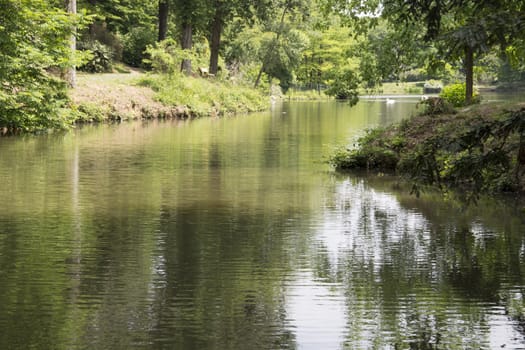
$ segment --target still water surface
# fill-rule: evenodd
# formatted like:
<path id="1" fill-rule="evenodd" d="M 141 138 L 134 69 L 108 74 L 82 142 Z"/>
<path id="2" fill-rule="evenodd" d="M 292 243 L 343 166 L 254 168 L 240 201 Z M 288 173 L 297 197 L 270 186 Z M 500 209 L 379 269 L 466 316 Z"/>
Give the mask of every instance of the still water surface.
<path id="1" fill-rule="evenodd" d="M 418 199 L 399 188 L 392 178 L 336 175 L 323 161 L 338 144 L 350 144 L 369 127 L 395 122 L 414 111 L 416 100 L 402 99 L 391 105 L 380 99 L 369 99 L 351 108 L 344 103 L 324 102 L 293 103 L 274 106 L 271 112 L 232 118 L 140 123 L 90 127 L 63 135 L 0 139 L 0 349 L 466 349 L 525 348 L 525 319 L 523 315 L 525 284 L 525 223 L 523 212 L 506 203 L 483 203 L 467 210 L 430 194 Z"/>

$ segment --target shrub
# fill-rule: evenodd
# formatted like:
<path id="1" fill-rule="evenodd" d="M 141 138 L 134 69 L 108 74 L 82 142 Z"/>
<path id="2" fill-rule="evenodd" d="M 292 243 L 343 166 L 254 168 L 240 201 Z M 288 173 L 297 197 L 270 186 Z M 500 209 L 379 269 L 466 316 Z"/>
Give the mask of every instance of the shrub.
<path id="1" fill-rule="evenodd" d="M 333 165 L 336 169 L 373 169 L 385 171 L 395 171 L 399 160 L 399 156 L 396 151 L 406 143 L 405 139 L 400 136 L 384 142 L 385 138 L 385 130 L 381 128 L 368 130 L 366 134 L 358 139 L 358 148 L 353 150 L 343 149 L 339 149 L 329 158 L 328 162 Z"/>
<path id="2" fill-rule="evenodd" d="M 89 51 L 89 54 L 87 62 L 83 63 L 78 69 L 82 71 L 93 73 L 110 72 L 112 71 L 113 57 L 113 52 L 111 48 L 97 41 L 79 42 L 78 49 L 80 50 Z"/>
<path id="3" fill-rule="evenodd" d="M 405 88 L 405 92 L 409 94 L 419 94 L 423 93 L 423 89 L 422 87 L 414 86 L 410 86 Z"/>
<path id="4" fill-rule="evenodd" d="M 0 9 L 0 129 L 2 133 L 34 132 L 54 128 L 67 128 L 71 122 L 71 118 L 67 112 L 68 100 L 65 83 L 52 76 L 51 72 L 69 68 L 72 64 L 69 46 L 70 29 L 77 19 L 67 15 L 47 1 L 26 0 L 28 1 L 2 1 Z"/>
<path id="5" fill-rule="evenodd" d="M 399 159 L 395 152 L 386 148 L 378 147 L 362 147 L 355 150 L 339 149 L 330 157 L 328 162 L 334 166 L 337 170 L 352 169 L 360 169 L 367 170 L 372 169 L 386 171 L 395 171 Z"/>
<path id="6" fill-rule="evenodd" d="M 424 106 L 424 110 L 423 114 L 428 115 L 434 115 L 447 114 L 454 113 L 454 109 L 451 103 L 444 99 L 439 97 L 431 97 L 427 99 L 420 102 L 420 104 Z"/>
<path id="7" fill-rule="evenodd" d="M 143 60 L 148 57 L 146 50 L 149 45 L 153 45 L 156 40 L 156 35 L 154 31 L 147 27 L 136 27 L 123 36 L 123 62 L 135 67 L 144 67 Z"/>
<path id="8" fill-rule="evenodd" d="M 120 61 L 122 58 L 122 52 L 123 48 L 122 43 L 118 35 L 113 34 L 107 27 L 107 24 L 104 22 L 95 22 L 89 25 L 89 29 L 84 32 L 81 37 L 80 42 L 88 42 L 97 41 L 102 44 L 110 48 L 112 53 L 112 57 L 114 61 Z"/>
<path id="9" fill-rule="evenodd" d="M 460 107 L 466 105 L 466 83 L 457 83 L 444 87 L 442 92 L 440 95 L 443 99 L 451 104 L 455 107 Z M 475 91 L 474 96 L 474 103 L 477 99 L 477 94 Z"/>
<path id="10" fill-rule="evenodd" d="M 67 96 L 65 83 L 55 78 L 41 73 L 41 72 L 30 70 L 31 77 L 25 78 L 22 84 L 13 87 L 5 85 L 0 88 L 0 129 L 4 128 L 7 133 L 32 132 L 48 129 L 64 129 L 69 127 L 72 122 L 72 118 L 67 112 L 67 105 L 69 101 Z M 16 73 L 20 75 L 25 73 L 17 69 Z"/>
<path id="11" fill-rule="evenodd" d="M 183 52 L 178 46 L 178 44 L 172 39 L 168 39 L 147 47 L 146 52 L 149 57 L 143 61 L 152 67 L 153 72 L 170 74 L 180 70 L 178 66 L 182 57 Z"/>
<path id="12" fill-rule="evenodd" d="M 158 42 L 153 45 L 148 45 L 145 52 L 147 58 L 144 58 L 143 63 L 147 64 L 155 73 L 172 74 L 180 71 L 180 65 L 182 60 L 185 59 L 191 60 L 193 67 L 206 67 L 208 63 L 209 52 L 206 48 L 208 44 L 206 41 L 196 41 L 192 50 L 183 50 L 175 40 L 171 39 L 167 39 L 159 43 Z"/>
<path id="13" fill-rule="evenodd" d="M 349 100 L 351 104 L 357 103 L 358 98 L 358 94 L 357 90 L 359 85 L 359 81 L 355 73 L 351 70 L 347 69 L 336 76 L 334 80 L 326 91 L 326 95 L 333 96 L 337 99 L 345 100 Z"/>
<path id="14" fill-rule="evenodd" d="M 77 114 L 75 122 L 79 123 L 88 122 L 101 122 L 105 119 L 106 113 L 102 107 L 94 103 L 89 103 L 85 102 L 77 106 L 72 106 L 72 110 L 76 110 Z"/>

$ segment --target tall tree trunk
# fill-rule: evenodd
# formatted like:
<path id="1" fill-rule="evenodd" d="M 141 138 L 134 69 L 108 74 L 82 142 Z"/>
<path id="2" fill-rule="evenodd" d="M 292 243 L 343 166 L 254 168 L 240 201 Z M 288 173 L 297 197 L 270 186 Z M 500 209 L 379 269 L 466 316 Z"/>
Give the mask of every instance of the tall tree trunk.
<path id="1" fill-rule="evenodd" d="M 159 42 L 166 39 L 168 27 L 169 4 L 167 0 L 159 0 L 158 15 L 158 20 L 159 24 L 158 29 L 158 40 Z"/>
<path id="2" fill-rule="evenodd" d="M 90 39 L 94 39 L 95 37 L 95 25 L 96 21 L 91 21 L 89 25 L 88 26 L 88 30 Z M 97 0 L 88 0 L 88 2 L 91 6 L 94 9 L 97 4 Z"/>
<path id="3" fill-rule="evenodd" d="M 465 60 L 466 82 L 466 94 L 465 103 L 468 105 L 472 104 L 473 100 L 473 75 L 474 55 L 472 47 L 467 46 L 465 49 Z"/>
<path id="4" fill-rule="evenodd" d="M 209 73 L 216 75 L 218 71 L 218 64 L 221 35 L 223 25 L 222 18 L 222 13 L 220 9 L 221 8 L 217 8 L 214 18 L 212 26 L 211 38 L 210 49 L 211 49 L 210 56 L 210 60 Z"/>
<path id="5" fill-rule="evenodd" d="M 273 51 L 277 45 L 281 35 L 283 31 L 284 25 L 285 16 L 287 12 L 290 8 L 290 5 L 288 1 L 283 11 L 280 22 L 280 25 L 275 37 L 270 48 L 266 53 L 264 57 L 263 62 L 260 69 L 255 82 L 254 87 L 257 88 L 260 82 L 261 77 L 263 72 L 266 67 L 267 63 L 270 58 Z"/>
<path id="6" fill-rule="evenodd" d="M 183 50 L 191 50 L 192 48 L 192 25 L 193 24 L 185 22 L 187 23 L 183 23 L 182 37 L 181 44 Z M 190 75 L 192 71 L 191 59 L 183 59 L 181 65 L 181 69 L 185 74 Z"/>
<path id="7" fill-rule="evenodd" d="M 69 87 L 74 88 L 76 85 L 76 69 L 73 63 L 71 66 L 67 68 L 64 72 L 64 79 L 67 83 Z M 70 39 L 70 57 L 73 62 L 75 57 L 76 47 L 76 26 L 72 28 L 72 33 Z M 65 0 L 65 6 L 68 13 L 75 15 L 77 12 L 76 0 Z"/>

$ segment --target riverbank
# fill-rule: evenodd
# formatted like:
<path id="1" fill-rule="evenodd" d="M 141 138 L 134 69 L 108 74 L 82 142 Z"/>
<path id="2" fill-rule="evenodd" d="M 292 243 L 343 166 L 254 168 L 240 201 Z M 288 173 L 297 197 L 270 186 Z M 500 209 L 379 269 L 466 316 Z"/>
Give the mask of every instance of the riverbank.
<path id="1" fill-rule="evenodd" d="M 79 74 L 77 78 L 77 86 L 69 91 L 74 122 L 93 122 L 161 118 L 183 118 L 225 115 L 252 112 L 266 109 L 269 105 L 269 98 L 263 92 L 231 83 L 213 79 L 206 79 L 198 77 L 172 76 L 174 77 L 147 74 L 137 71 L 131 71 L 127 73 L 87 74 Z"/>
<path id="2" fill-rule="evenodd" d="M 525 104 L 484 104 L 457 110 L 440 109 L 440 99 L 431 99 L 426 103 L 427 107 L 425 112 L 390 127 L 370 130 L 365 136 L 359 139 L 355 148 L 337 150 L 328 161 L 339 171 L 360 169 L 384 172 L 393 172 L 412 182 L 417 193 L 422 185 L 429 185 L 445 191 L 453 189 L 468 199 L 476 199 L 481 193 L 525 193 Z"/>
<path id="3" fill-rule="evenodd" d="M 71 100 L 71 108 L 75 115 L 75 122 L 97 122 L 117 120 L 130 120 L 162 116 L 179 117 L 184 116 L 184 111 L 179 108 L 165 105 L 156 100 L 154 90 L 137 85 L 143 74 L 135 71 L 129 73 L 82 74 L 77 75 L 77 86 L 69 91 L 69 96 Z"/>

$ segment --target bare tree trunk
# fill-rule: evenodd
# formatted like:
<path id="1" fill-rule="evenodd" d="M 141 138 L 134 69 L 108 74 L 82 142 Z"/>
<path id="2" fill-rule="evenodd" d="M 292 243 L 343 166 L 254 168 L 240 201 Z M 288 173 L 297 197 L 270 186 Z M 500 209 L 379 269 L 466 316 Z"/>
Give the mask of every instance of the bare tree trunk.
<path id="1" fill-rule="evenodd" d="M 215 13 L 215 14 L 212 26 L 211 38 L 210 49 L 210 60 L 209 73 L 216 75 L 218 71 L 218 62 L 220 45 L 222 28 L 223 27 L 221 10 L 218 8 Z"/>
<path id="2" fill-rule="evenodd" d="M 183 23 L 182 37 L 181 44 L 183 50 L 191 50 L 192 48 L 192 24 L 190 23 Z M 185 74 L 190 75 L 192 71 L 191 59 L 183 59 L 181 65 L 181 69 Z"/>
<path id="3" fill-rule="evenodd" d="M 64 75 L 64 79 L 67 83 L 69 87 L 74 88 L 76 85 L 76 68 L 73 63 L 70 67 L 65 70 Z M 76 27 L 72 27 L 72 33 L 70 39 L 70 57 L 73 61 L 75 57 L 76 47 Z M 77 12 L 77 7 L 76 0 L 65 0 L 65 6 L 68 13 L 75 15 Z"/>
<path id="4" fill-rule="evenodd" d="M 282 17 L 281 15 L 280 25 L 275 37 L 270 48 L 266 53 L 264 57 L 263 62 L 260 69 L 255 82 L 254 87 L 257 88 L 260 82 L 261 77 L 263 72 L 266 67 L 268 61 L 273 51 L 277 45 L 281 35 L 283 31 L 285 16 L 290 7 L 289 3 L 287 3 L 287 4 L 283 10 Z"/>
<path id="5" fill-rule="evenodd" d="M 467 46 L 465 49 L 465 60 L 466 82 L 466 92 L 465 103 L 468 105 L 472 104 L 473 100 L 473 67 L 474 63 L 473 54 L 473 49 Z"/>
<path id="6" fill-rule="evenodd" d="M 169 4 L 167 0 L 159 0 L 158 15 L 159 28 L 158 35 L 158 40 L 159 42 L 166 39 L 168 27 L 168 26 Z"/>

